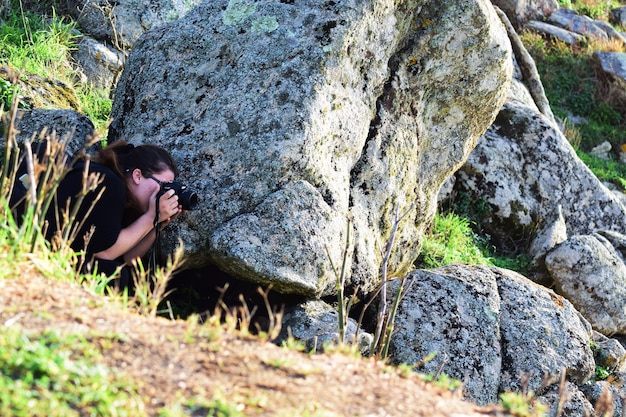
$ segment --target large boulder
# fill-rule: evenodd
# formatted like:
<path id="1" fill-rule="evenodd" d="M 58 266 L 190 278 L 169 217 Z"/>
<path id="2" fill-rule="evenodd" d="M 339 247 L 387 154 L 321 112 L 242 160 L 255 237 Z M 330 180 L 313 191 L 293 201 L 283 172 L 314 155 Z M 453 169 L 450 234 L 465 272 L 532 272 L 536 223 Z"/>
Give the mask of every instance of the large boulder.
<path id="1" fill-rule="evenodd" d="M 46 139 L 55 139 L 63 141 L 66 145 L 68 153 L 73 154 L 81 151 L 96 152 L 97 147 L 94 142 L 97 138 L 95 129 L 93 124 L 87 116 L 72 110 L 56 110 L 35 109 L 31 110 L 18 110 L 13 124 L 16 130 L 16 141 L 21 144 L 26 141 L 37 142 Z M 8 120 L 5 116 L 0 122 L 0 126 L 8 124 Z"/>
<path id="2" fill-rule="evenodd" d="M 395 236 L 395 249 L 389 263 L 389 276 L 404 274 L 418 254 L 424 229 L 435 213 L 437 191 L 446 179 L 462 164 L 503 103 L 513 73 L 510 46 L 503 27 L 490 3 L 484 0 L 431 1 L 415 0 L 381 2 L 348 0 L 322 3 L 311 0 L 297 2 L 221 0 L 205 2 L 177 22 L 151 30 L 135 43 L 115 92 L 109 138 L 159 144 L 169 149 L 181 166 L 182 178 L 201 195 L 200 209 L 189 213 L 163 244 L 174 244 L 180 235 L 191 266 L 215 263 L 225 272 L 263 284 L 271 283 L 277 291 L 317 296 L 333 292 L 336 275 L 331 264 L 337 265 L 348 250 L 347 282 L 366 292 L 375 286 L 382 261 L 380 246 Z M 395 214 L 407 213 L 394 235 Z"/>
<path id="3" fill-rule="evenodd" d="M 496 268 L 491 268 L 497 278 L 499 292 L 501 299 L 501 326 L 503 365 L 499 390 L 521 392 L 528 390 L 539 392 L 545 387 L 546 382 L 553 383 L 564 377 L 571 382 L 581 385 L 594 375 L 595 365 L 591 344 L 592 327 L 567 299 L 542 286 L 536 284 L 515 272 Z"/>
<path id="4" fill-rule="evenodd" d="M 490 212 L 481 221 L 481 226 L 493 236 L 498 247 L 516 250 L 526 247 L 532 236 L 532 231 L 538 229 L 546 219 L 552 219 L 560 209 L 568 235 L 589 234 L 599 230 L 608 230 L 621 233 L 626 233 L 626 208 L 618 197 L 601 183 L 577 156 L 574 150 L 558 127 L 540 112 L 527 95 L 519 94 L 520 89 L 512 89 L 510 97 L 500 111 L 493 124 L 480 139 L 476 147 L 456 176 L 455 192 L 468 194 L 476 201 L 486 202 Z"/>
<path id="5" fill-rule="evenodd" d="M 390 347 L 390 355 L 395 363 L 422 364 L 419 372 L 432 373 L 443 372 L 462 381 L 468 398 L 481 404 L 497 403 L 502 368 L 500 308 L 501 303 L 494 275 L 485 268 L 450 267 L 445 270 L 417 270 L 409 273 L 407 286 L 410 290 L 400 303 L 395 323 L 395 330 Z M 393 300 L 397 295 L 399 279 L 391 282 L 388 289 Z M 425 358 L 436 355 L 430 362 Z"/>
<path id="6" fill-rule="evenodd" d="M 568 381 L 578 385 L 584 383 L 593 375 L 595 362 L 590 346 L 592 332 L 591 327 L 566 299 L 512 271 L 491 267 L 454 265 L 429 271 L 415 270 L 408 277 L 412 282 L 410 289 L 399 304 L 390 351 L 393 361 L 399 363 L 421 364 L 420 372 L 438 373 L 443 372 L 464 382 L 466 398 L 482 404 L 496 402 L 499 393 L 509 391 L 519 392 L 530 390 L 538 393 L 545 388 L 545 381 L 559 381 L 562 376 Z M 394 294 L 397 288 L 397 281 L 391 281 L 389 290 Z M 425 360 L 434 353 L 438 353 L 431 361 Z"/>

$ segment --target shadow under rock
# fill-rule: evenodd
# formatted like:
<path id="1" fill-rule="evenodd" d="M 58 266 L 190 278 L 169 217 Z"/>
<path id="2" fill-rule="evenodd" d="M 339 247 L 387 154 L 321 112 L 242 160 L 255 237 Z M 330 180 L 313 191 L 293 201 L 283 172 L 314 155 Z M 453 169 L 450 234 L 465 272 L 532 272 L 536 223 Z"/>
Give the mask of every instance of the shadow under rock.
<path id="1" fill-rule="evenodd" d="M 172 292 L 163 300 L 160 315 L 170 318 L 185 319 L 194 313 L 203 319 L 212 315 L 218 310 L 224 319 L 224 308 L 228 311 L 237 311 L 237 315 L 243 324 L 246 320 L 241 315 L 242 310 L 251 312 L 249 319 L 249 331 L 268 330 L 269 316 L 266 305 L 266 298 L 273 312 L 278 312 L 305 301 L 304 297 L 295 295 L 283 294 L 247 281 L 236 278 L 222 271 L 215 266 L 209 266 L 199 269 L 192 269 L 180 271 L 168 282 L 168 291 Z"/>

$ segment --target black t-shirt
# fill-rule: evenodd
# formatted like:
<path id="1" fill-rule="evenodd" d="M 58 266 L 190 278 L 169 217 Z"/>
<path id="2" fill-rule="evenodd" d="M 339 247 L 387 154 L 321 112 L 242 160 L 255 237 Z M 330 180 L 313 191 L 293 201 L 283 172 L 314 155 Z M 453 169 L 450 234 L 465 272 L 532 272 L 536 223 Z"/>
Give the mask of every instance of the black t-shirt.
<path id="1" fill-rule="evenodd" d="M 109 248 L 115 243 L 123 226 L 126 196 L 126 189 L 122 178 L 109 168 L 92 162 L 89 169 L 89 173 L 100 173 L 101 182 L 95 190 L 87 193 L 82 202 L 76 216 L 75 225 L 81 225 L 71 246 L 74 251 L 84 250 L 91 255 Z M 72 210 L 82 190 L 84 163 L 78 163 L 63 179 L 58 187 L 55 200 L 51 204 L 46 217 L 49 223 L 46 236 L 49 240 L 59 228 L 57 221 L 57 212 L 61 225 L 63 222 L 61 212 L 67 207 L 67 201 L 70 201 L 69 206 Z M 85 236 L 94 225 L 95 229 L 85 249 Z M 102 188 L 104 190 L 101 197 L 95 201 Z M 88 210 L 93 206 L 90 213 Z"/>

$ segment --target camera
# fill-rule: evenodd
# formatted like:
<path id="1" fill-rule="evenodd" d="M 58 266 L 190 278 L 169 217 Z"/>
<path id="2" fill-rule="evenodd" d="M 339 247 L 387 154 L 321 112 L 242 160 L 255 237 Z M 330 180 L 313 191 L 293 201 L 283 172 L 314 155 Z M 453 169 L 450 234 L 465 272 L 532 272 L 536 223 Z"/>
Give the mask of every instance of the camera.
<path id="1" fill-rule="evenodd" d="M 166 182 L 161 184 L 161 189 L 158 195 L 159 196 L 172 189 L 174 190 L 176 195 L 178 196 L 178 200 L 181 205 L 183 210 L 193 210 L 197 207 L 198 201 L 198 195 L 193 191 L 188 189 L 186 185 L 180 182 L 174 181 L 172 182 Z"/>

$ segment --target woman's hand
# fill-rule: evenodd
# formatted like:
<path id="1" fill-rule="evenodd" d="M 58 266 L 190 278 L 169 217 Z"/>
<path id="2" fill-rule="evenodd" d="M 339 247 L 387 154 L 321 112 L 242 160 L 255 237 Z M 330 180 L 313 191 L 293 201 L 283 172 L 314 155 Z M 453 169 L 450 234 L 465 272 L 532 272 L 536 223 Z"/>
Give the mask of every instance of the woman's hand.
<path id="1" fill-rule="evenodd" d="M 159 205 L 159 216 L 158 221 L 162 229 L 166 225 L 172 220 L 179 215 L 182 210 L 182 206 L 178 203 L 178 195 L 176 195 L 175 190 L 169 190 L 161 196 L 158 201 Z M 156 193 L 155 198 L 156 200 Z"/>

